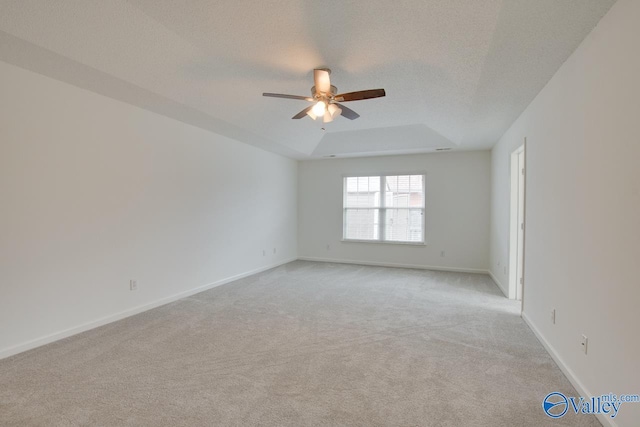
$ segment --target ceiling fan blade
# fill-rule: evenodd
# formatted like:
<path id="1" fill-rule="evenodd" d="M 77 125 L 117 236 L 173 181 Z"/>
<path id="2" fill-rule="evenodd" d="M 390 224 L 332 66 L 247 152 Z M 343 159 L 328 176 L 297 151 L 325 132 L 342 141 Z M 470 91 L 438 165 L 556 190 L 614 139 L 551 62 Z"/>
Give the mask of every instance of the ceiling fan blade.
<path id="1" fill-rule="evenodd" d="M 314 99 L 310 97 L 283 94 L 269 93 L 263 93 L 263 96 L 268 97 L 285 98 L 290 99 L 303 100 L 310 101 L 314 101 Z"/>
<path id="2" fill-rule="evenodd" d="M 350 120 L 354 120 L 360 117 L 360 115 L 354 111 L 340 104 L 336 103 L 335 104 L 342 110 L 341 115 Z"/>
<path id="3" fill-rule="evenodd" d="M 313 108 L 313 105 L 312 105 L 299 112 L 299 113 L 292 117 L 292 119 L 300 119 L 306 116 L 309 111 Z"/>
<path id="4" fill-rule="evenodd" d="M 330 71 L 326 69 L 314 69 L 314 79 L 315 87 L 317 92 L 326 93 L 330 93 L 331 88 L 330 77 L 329 78 Z"/>
<path id="5" fill-rule="evenodd" d="M 371 90 L 365 90 L 347 93 L 341 94 L 336 95 L 334 99 L 340 102 L 344 102 L 362 100 L 381 97 L 384 97 L 386 94 L 384 89 L 373 89 Z"/>

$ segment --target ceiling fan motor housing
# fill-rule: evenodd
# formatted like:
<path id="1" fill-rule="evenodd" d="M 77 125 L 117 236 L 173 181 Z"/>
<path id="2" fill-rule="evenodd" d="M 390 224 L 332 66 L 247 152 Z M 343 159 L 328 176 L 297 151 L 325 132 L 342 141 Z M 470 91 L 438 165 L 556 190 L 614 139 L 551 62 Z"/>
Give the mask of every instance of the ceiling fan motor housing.
<path id="1" fill-rule="evenodd" d="M 314 84 L 311 89 L 312 98 L 320 100 L 324 97 L 322 96 L 332 99 L 337 93 L 337 87 L 333 85 L 330 86 L 330 93 L 322 94 L 324 93 L 316 92 L 316 87 Z"/>

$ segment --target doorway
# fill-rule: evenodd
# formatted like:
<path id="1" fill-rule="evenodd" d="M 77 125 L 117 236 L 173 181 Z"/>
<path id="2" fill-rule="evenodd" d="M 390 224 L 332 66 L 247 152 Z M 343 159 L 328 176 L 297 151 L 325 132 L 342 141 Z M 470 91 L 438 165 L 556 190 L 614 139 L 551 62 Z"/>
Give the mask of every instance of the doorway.
<path id="1" fill-rule="evenodd" d="M 523 296 L 524 278 L 524 254 L 525 220 L 525 155 L 526 137 L 525 143 L 512 152 L 511 157 L 511 186 L 510 209 L 510 229 L 509 262 L 509 298 L 521 301 Z"/>

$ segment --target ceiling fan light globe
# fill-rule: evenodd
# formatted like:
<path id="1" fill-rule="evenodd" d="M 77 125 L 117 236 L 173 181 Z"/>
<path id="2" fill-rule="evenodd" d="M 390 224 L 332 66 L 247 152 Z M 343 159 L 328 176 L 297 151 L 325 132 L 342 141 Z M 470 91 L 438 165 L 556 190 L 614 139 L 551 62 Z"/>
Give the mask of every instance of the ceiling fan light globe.
<path id="1" fill-rule="evenodd" d="M 333 117 L 329 111 L 326 111 L 323 117 L 323 122 L 326 123 L 333 121 L 334 118 Z"/>
<path id="2" fill-rule="evenodd" d="M 324 115 L 326 110 L 326 105 L 324 101 L 319 101 L 312 109 L 312 111 L 315 115 L 319 117 Z"/>
<path id="3" fill-rule="evenodd" d="M 330 104 L 327 109 L 332 119 L 336 117 L 338 114 L 339 116 L 342 110 L 335 104 Z"/>
<path id="4" fill-rule="evenodd" d="M 306 114 L 311 118 L 316 121 L 317 117 L 312 110 L 308 110 Z"/>

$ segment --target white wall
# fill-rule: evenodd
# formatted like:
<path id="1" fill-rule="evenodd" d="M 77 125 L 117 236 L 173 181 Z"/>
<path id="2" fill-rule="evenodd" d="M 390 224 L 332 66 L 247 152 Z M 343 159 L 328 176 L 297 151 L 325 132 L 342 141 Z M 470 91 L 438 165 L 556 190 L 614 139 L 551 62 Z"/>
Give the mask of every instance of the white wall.
<path id="1" fill-rule="evenodd" d="M 298 189 L 299 213 L 298 245 L 300 258 L 437 268 L 486 272 L 488 268 L 489 226 L 490 151 L 473 151 L 380 157 L 329 159 L 299 162 L 299 185 Z M 380 243 L 362 243 L 342 242 L 343 174 L 372 174 L 385 173 L 403 173 L 426 172 L 426 246 L 395 245 Z M 445 251 L 445 257 L 440 256 L 441 251 Z"/>
<path id="2" fill-rule="evenodd" d="M 637 367 L 640 354 L 640 283 L 637 264 L 640 256 L 640 139 L 638 130 L 640 122 L 640 0 L 619 0 L 494 148 L 492 154 L 493 195 L 492 200 L 491 269 L 502 281 L 507 279 L 497 268 L 497 262 L 507 263 L 509 216 L 509 154 L 527 137 L 527 163 L 524 317 L 538 334 L 582 393 L 640 393 L 640 371 Z M 637 426 L 640 419 L 640 403 L 624 405 L 615 421 L 620 426 Z M 579 338 L 584 332 L 589 338 L 588 356 L 582 353 Z M 557 309 L 557 324 L 550 322 L 550 310 Z"/>
<path id="3" fill-rule="evenodd" d="M 296 257 L 297 203 L 297 162 L 290 160 L 182 123 L 0 62 L 0 317 L 0 357 L 11 354 L 145 308 L 141 306 L 212 283 L 285 262 Z M 138 279 L 138 291 L 129 291 L 130 278 Z"/>

